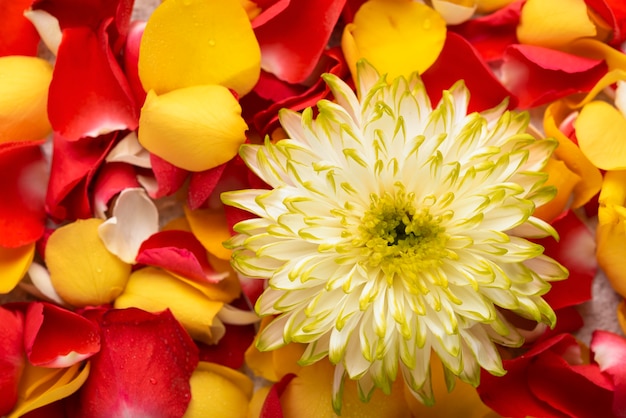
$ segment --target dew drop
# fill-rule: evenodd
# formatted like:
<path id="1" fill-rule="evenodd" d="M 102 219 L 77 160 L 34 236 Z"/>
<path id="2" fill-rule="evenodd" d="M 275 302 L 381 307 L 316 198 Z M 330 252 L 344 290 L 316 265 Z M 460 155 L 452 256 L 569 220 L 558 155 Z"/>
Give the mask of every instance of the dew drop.
<path id="1" fill-rule="evenodd" d="M 216 45 L 216 41 L 213 39 L 209 39 L 208 44 L 208 45 L 212 47 Z"/>
<path id="2" fill-rule="evenodd" d="M 150 378 L 149 381 L 151 384 L 155 385 L 157 384 L 157 380 L 153 378 Z"/>
<path id="3" fill-rule="evenodd" d="M 424 30 L 427 30 L 431 29 L 432 25 L 432 23 L 430 19 L 425 19 L 422 24 L 422 26 Z"/>

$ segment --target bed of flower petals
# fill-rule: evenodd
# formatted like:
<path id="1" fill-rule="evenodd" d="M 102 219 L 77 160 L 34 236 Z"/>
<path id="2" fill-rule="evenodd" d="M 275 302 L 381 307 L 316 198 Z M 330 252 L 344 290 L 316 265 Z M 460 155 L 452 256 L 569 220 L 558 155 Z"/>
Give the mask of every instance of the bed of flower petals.
<path id="1" fill-rule="evenodd" d="M 592 285 L 602 270 L 617 296 L 626 299 L 626 5 L 620 0 L 223 0 L 166 0 L 139 18 L 134 0 L 0 0 L 0 293 L 0 417 L 332 417 L 333 365 L 326 358 L 305 366 L 297 362 L 305 348 L 296 342 L 266 353 L 258 350 L 254 338 L 272 319 L 259 317 L 253 308 L 267 281 L 238 274 L 230 264 L 231 250 L 222 245 L 234 234 L 234 225 L 254 215 L 221 202 L 221 193 L 234 190 L 270 188 L 247 167 L 238 152 L 242 144 L 284 139 L 278 110 L 302 111 L 334 96 L 320 75 L 327 72 L 355 87 L 356 63 L 363 58 L 391 79 L 418 72 L 434 105 L 456 81 L 463 79 L 471 94 L 468 111 L 486 111 L 505 101 L 507 109 L 532 113 L 531 134 L 555 139 L 559 144 L 544 170 L 556 198 L 536 209 L 534 215 L 552 225 L 560 236 L 537 239 L 547 254 L 569 270 L 569 279 L 555 282 L 544 298 L 557 315 L 554 329 L 520 318 L 510 319 L 526 339 L 523 347 L 499 350 L 506 374 L 498 377 L 483 370 L 478 388 L 441 372 L 442 365 L 434 355 L 430 364 L 435 405 L 423 405 L 397 378 L 388 395 L 377 389 L 368 403 L 361 402 L 355 381 L 345 381 L 341 417 L 626 417 L 626 301 L 609 313 L 617 329 L 594 329 L 588 342 L 578 338 L 586 320 L 582 307 L 592 299 Z"/>

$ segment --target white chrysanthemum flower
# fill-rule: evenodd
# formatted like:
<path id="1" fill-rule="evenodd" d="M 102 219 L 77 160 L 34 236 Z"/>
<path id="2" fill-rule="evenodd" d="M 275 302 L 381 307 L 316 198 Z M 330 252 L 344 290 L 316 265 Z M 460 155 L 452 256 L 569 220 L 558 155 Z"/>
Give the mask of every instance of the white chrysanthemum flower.
<path id="1" fill-rule="evenodd" d="M 268 286 L 255 306 L 260 315 L 278 315 L 261 334 L 257 342 L 260 350 L 272 350 L 292 342 L 309 344 L 300 362 L 307 365 L 327 356 L 335 366 L 334 406 L 340 408 L 342 383 L 345 375 L 357 380 L 362 399 L 367 400 L 376 386 L 388 393 L 399 369 L 412 392 L 424 402 L 432 402 L 429 366 L 432 351 L 442 359 L 446 372 L 477 386 L 481 367 L 498 376 L 504 372 L 495 343 L 517 347 L 523 339 L 501 314 L 503 309 L 552 326 L 556 316 L 542 297 L 550 288 L 549 282 L 567 277 L 567 271 L 526 238 L 556 235 L 551 226 L 532 216 L 534 209 L 552 198 L 555 190 L 543 186 L 547 175 L 541 172 L 556 145 L 555 140 L 537 139 L 525 133 L 529 115 L 507 112 L 503 106 L 483 114 L 467 112 L 469 92 L 461 81 L 443 94 L 440 104 L 433 110 L 418 74 L 388 82 L 367 63 L 359 63 L 357 84 L 360 101 L 346 83 L 331 75 L 323 76 L 337 100 L 318 102 L 319 115 L 313 120 L 313 111 L 281 111 L 280 120 L 290 139 L 242 147 L 240 154 L 250 168 L 273 189 L 224 192 L 222 201 L 259 216 L 235 225 L 237 234 L 227 244 L 233 251 L 232 264 L 246 276 L 269 278 Z"/>

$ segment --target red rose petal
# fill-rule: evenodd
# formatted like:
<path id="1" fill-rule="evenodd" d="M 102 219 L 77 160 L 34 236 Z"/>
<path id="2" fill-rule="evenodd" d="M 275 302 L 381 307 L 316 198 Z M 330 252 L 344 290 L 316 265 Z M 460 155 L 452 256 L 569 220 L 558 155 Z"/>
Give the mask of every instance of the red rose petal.
<path id="1" fill-rule="evenodd" d="M 592 283 L 597 271 L 597 262 L 595 256 L 595 237 L 587 227 L 571 210 L 551 224 L 559 234 L 560 238 L 559 243 L 552 238 L 547 238 L 535 241 L 545 247 L 545 254 L 553 258 L 562 264 L 569 270 L 570 274 L 567 280 L 552 283 L 552 289 L 543 297 L 553 309 L 577 305 L 590 300 L 592 296 L 591 291 Z"/>
<path id="2" fill-rule="evenodd" d="M 500 9 L 493 13 L 473 19 L 467 21 L 460 25 L 448 28 L 457 33 L 469 41 L 472 45 L 486 61 L 494 61 L 502 59 L 503 52 L 508 45 L 518 43 L 516 32 L 517 27 L 519 23 L 521 10 L 525 1 L 515 1 Z"/>
<path id="3" fill-rule="evenodd" d="M 129 85 L 133 93 L 136 102 L 139 106 L 144 103 L 146 97 L 146 93 L 139 78 L 138 69 L 138 58 L 141 39 L 147 22 L 139 21 L 135 21 L 131 23 L 124 48 L 124 68 Z"/>
<path id="4" fill-rule="evenodd" d="M 597 13 L 603 20 L 611 26 L 612 32 L 609 42 L 610 45 L 617 47 L 626 39 L 626 4 L 621 0 L 585 0 L 586 5 Z"/>
<path id="5" fill-rule="evenodd" d="M 254 29 L 261 49 L 262 57 L 262 67 L 267 71 L 271 72 L 281 79 L 291 83 L 298 83 L 304 81 L 312 73 L 328 43 L 330 36 L 344 6 L 346 0 L 319 0 L 314 2 L 303 0 L 292 0 L 286 8 L 272 19 Z"/>
<path id="6" fill-rule="evenodd" d="M 64 29 L 62 41 L 59 48 L 49 92 L 48 105 L 48 113 L 53 130 L 61 134 L 68 140 L 76 140 L 88 136 L 95 137 L 101 134 L 124 129 L 135 129 L 138 124 L 138 112 L 132 92 L 125 77 L 110 48 L 107 28 L 104 24 L 96 34 L 92 29 L 81 27 Z"/>
<path id="7" fill-rule="evenodd" d="M 99 353 L 92 358 L 90 375 L 80 391 L 80 406 L 77 416 L 96 418 L 103 418 L 127 416 L 140 417 L 180 417 L 186 412 L 191 395 L 189 380 L 198 362 L 198 349 L 185 331 L 168 310 L 156 315 L 133 308 L 121 310 L 113 310 L 104 314 L 101 322 L 102 336 L 102 347 Z"/>
<path id="8" fill-rule="evenodd" d="M 214 191 L 224 172 L 227 165 L 226 163 L 204 171 L 191 173 L 187 202 L 190 209 L 193 210 L 200 208 L 204 204 Z"/>
<path id="9" fill-rule="evenodd" d="M 169 230 L 156 233 L 142 243 L 136 258 L 138 263 L 159 267 L 181 276 L 203 283 L 217 283 L 223 279 L 223 275 L 215 272 L 208 260 L 206 250 L 198 240 L 191 232 L 174 230 Z"/>
<path id="10" fill-rule="evenodd" d="M 90 357 L 100 350 L 100 340 L 99 329 L 96 324 L 70 311 L 48 303 L 34 302 L 28 305 L 25 317 L 24 342 L 27 355 L 30 362 L 35 366 L 48 367 L 68 367 Z"/>
<path id="11" fill-rule="evenodd" d="M 45 173 L 45 163 L 39 146 L 43 143 L 39 141 L 35 142 L 5 143 L 0 145 L 0 197 L 0 246 L 13 248 L 25 245 L 35 241 L 42 236 L 44 229 L 45 215 L 44 200 L 47 177 Z"/>
<path id="12" fill-rule="evenodd" d="M 459 80 L 464 80 L 471 94 L 468 112 L 487 110 L 499 105 L 502 101 L 511 96 L 510 92 L 502 85 L 469 42 L 453 32 L 448 32 L 443 49 L 436 61 L 422 76 L 426 89 L 433 104 L 437 103 L 441 97 L 441 92 L 448 89 Z M 509 108 L 515 107 L 516 103 L 515 98 L 511 97 L 509 103 Z"/>
<path id="13" fill-rule="evenodd" d="M 260 418 L 283 418 L 283 411 L 280 402 L 280 397 L 285 390 L 287 386 L 295 376 L 294 374 L 287 374 L 278 382 L 272 386 L 265 400 L 260 413 Z"/>
<path id="14" fill-rule="evenodd" d="M 0 417 L 8 414 L 13 408 L 18 399 L 18 387 L 22 371 L 25 361 L 23 343 L 23 318 L 21 312 L 14 312 L 0 306 L 0 335 L 2 335 L 2 344 L 0 344 L 0 394 Z"/>
<path id="15" fill-rule="evenodd" d="M 615 394 L 612 405 L 614 414 L 621 417 L 626 416 L 626 338 L 607 331 L 595 330 L 592 336 L 590 347 L 601 370 L 612 378 Z"/>
<path id="16" fill-rule="evenodd" d="M 150 193 L 150 197 L 155 198 L 159 198 L 172 195 L 181 188 L 188 176 L 189 172 L 173 165 L 153 154 L 150 154 L 151 165 L 158 185 L 158 189 L 155 193 Z"/>
<path id="17" fill-rule="evenodd" d="M 518 107 L 524 109 L 538 106 L 575 93 L 586 92 L 592 89 L 600 78 L 606 74 L 607 66 L 604 61 L 585 58 L 539 46 L 529 45 L 511 45 L 505 51 L 503 59 L 502 74 L 506 86 L 519 100 Z"/>
<path id="18" fill-rule="evenodd" d="M 36 30 L 30 21 L 24 17 L 24 13 L 30 6 L 32 0 L 11 0 L 0 2 L 0 16 L 2 16 L 2 25 L 0 25 L 0 56 L 18 55 L 35 56 L 40 38 Z"/>
<path id="19" fill-rule="evenodd" d="M 94 183 L 93 191 L 94 203 L 94 207 L 96 214 L 105 212 L 108 208 L 110 200 L 116 195 L 125 189 L 130 188 L 140 187 L 134 167 L 129 164 L 116 162 L 105 164 L 101 169 Z"/>
<path id="20" fill-rule="evenodd" d="M 46 197 L 46 207 L 50 216 L 57 220 L 88 218 L 92 216 L 88 187 L 99 166 L 115 143 L 118 137 L 118 133 L 114 133 L 96 138 L 86 138 L 80 141 L 70 141 L 56 133 L 53 138 L 53 153 L 50 180 Z"/>
<path id="21" fill-rule="evenodd" d="M 251 23 L 253 29 L 263 25 L 275 17 L 282 12 L 289 6 L 291 0 L 259 0 L 255 2 L 257 7 L 262 9 L 258 16 L 253 19 Z"/>
<path id="22" fill-rule="evenodd" d="M 210 345 L 199 343 L 200 353 L 200 360 L 211 362 L 235 369 L 241 368 L 244 363 L 244 354 L 253 341 L 256 333 L 255 325 L 248 325 L 244 326 L 225 324 L 226 330 L 225 334 L 220 340 L 218 344 Z"/>

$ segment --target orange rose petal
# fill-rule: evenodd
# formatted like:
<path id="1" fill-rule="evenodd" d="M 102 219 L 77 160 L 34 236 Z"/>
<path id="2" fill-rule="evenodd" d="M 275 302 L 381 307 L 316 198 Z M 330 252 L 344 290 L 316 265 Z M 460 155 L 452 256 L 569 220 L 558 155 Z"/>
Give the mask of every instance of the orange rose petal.
<path id="1" fill-rule="evenodd" d="M 27 272 L 34 258 L 35 246 L 35 242 L 27 245 L 15 248 L 0 247 L 0 271 L 2 271 L 2 277 L 0 281 L 0 293 L 7 293 L 14 289 Z"/>
<path id="2" fill-rule="evenodd" d="M 626 169 L 626 139 L 623 134 L 626 130 L 626 119 L 622 113 L 613 106 L 603 101 L 592 101 L 584 106 L 575 122 L 576 134 L 581 151 L 596 167 L 606 170 L 621 170 Z"/>
<path id="3" fill-rule="evenodd" d="M 221 259 L 230 260 L 231 250 L 225 249 L 222 243 L 230 238 L 230 233 L 227 226 L 226 219 L 224 212 L 210 209 L 205 209 L 191 210 L 185 206 L 185 213 L 192 231 L 196 237 L 210 253 Z"/>
<path id="4" fill-rule="evenodd" d="M 45 254 L 46 264 L 50 272 L 50 279 L 59 296 L 68 303 L 75 306 L 99 305 L 111 302 L 123 291 L 132 267 L 108 251 L 98 235 L 98 228 L 104 222 L 100 219 L 79 220 L 61 227 L 54 231 L 48 239 Z"/>
<path id="5" fill-rule="evenodd" d="M 252 89 L 260 76 L 260 49 L 247 14 L 240 2 L 224 0 L 168 0 L 160 5 L 152 14 L 147 23 L 141 42 L 139 57 L 139 76 L 146 91 L 153 90 L 160 94 L 186 87 L 198 85 L 218 84 L 234 91 L 241 97 Z"/>
<path id="6" fill-rule="evenodd" d="M 477 0 L 477 12 L 481 14 L 485 14 L 493 12 L 504 7 L 509 4 L 517 0 Z"/>
<path id="7" fill-rule="evenodd" d="M 581 177 L 571 171 L 564 162 L 554 159 L 550 159 L 544 170 L 549 176 L 545 185 L 550 185 L 556 187 L 557 193 L 553 200 L 544 205 L 537 208 L 532 216 L 540 218 L 548 222 L 552 221 L 566 209 L 574 189 L 581 181 Z"/>

